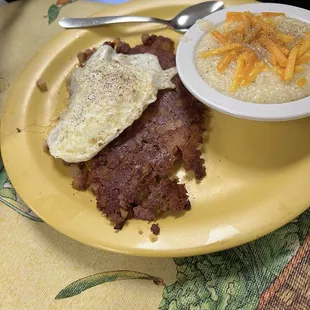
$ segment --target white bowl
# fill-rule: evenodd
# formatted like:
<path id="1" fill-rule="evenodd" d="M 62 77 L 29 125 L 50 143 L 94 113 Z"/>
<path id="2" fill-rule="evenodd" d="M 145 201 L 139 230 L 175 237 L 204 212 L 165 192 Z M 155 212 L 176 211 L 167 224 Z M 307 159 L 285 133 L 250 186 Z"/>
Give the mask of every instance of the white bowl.
<path id="1" fill-rule="evenodd" d="M 197 45 L 201 38 L 206 33 L 199 29 L 198 25 L 194 24 L 185 35 L 188 39 L 180 41 L 177 51 L 176 58 L 177 67 L 180 78 L 187 89 L 199 100 L 214 109 L 227 114 L 242 118 L 263 121 L 281 121 L 301 118 L 310 116 L 310 97 L 295 101 L 279 104 L 259 104 L 238 100 L 223 94 L 208 85 L 200 76 L 196 68 L 194 60 L 194 53 Z M 249 4 L 231 7 L 207 16 L 205 19 L 216 25 L 223 23 L 226 17 L 227 11 L 240 11 L 238 12 L 249 11 L 254 13 L 267 12 L 284 12 L 286 16 L 295 18 L 306 22 L 310 22 L 310 11 L 292 6 L 279 4 L 259 3 L 255 4 Z"/>

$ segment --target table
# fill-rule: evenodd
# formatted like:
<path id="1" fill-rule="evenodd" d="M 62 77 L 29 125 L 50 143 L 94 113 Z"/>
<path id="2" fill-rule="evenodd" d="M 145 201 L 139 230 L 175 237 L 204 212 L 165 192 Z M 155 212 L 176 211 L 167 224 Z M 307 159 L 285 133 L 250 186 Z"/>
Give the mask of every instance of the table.
<path id="1" fill-rule="evenodd" d="M 0 265 L 1 276 L 0 293 L 0 309 L 134 309 L 232 309 L 277 309 L 304 310 L 309 309 L 310 301 L 310 210 L 274 233 L 249 244 L 223 252 L 195 257 L 171 259 L 157 259 L 130 257 L 106 252 L 83 245 L 62 235 L 40 220 L 20 199 L 11 184 L 1 161 L 0 163 L 0 240 L 1 244 Z M 48 16 L 48 10 L 57 0 L 29 0 L 0 6 L 0 106 L 2 106 L 11 84 L 23 67 L 48 40 L 61 30 L 53 20 L 57 18 L 56 14 Z M 61 6 L 68 0 L 59 0 L 59 16 L 68 16 L 89 15 L 103 9 L 105 4 L 79 1 Z"/>

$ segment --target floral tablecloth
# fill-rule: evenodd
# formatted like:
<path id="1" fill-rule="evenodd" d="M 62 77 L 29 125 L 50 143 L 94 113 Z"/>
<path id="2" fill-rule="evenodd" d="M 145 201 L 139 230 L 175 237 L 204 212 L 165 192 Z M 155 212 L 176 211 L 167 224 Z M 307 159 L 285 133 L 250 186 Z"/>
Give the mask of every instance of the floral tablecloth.
<path id="1" fill-rule="evenodd" d="M 10 310 L 15 309 L 137 309 L 209 309 L 226 310 L 249 309 L 273 309 L 305 310 L 310 309 L 310 210 L 277 231 L 261 239 L 246 245 L 223 252 L 195 257 L 171 259 L 154 259 L 123 256 L 88 247 L 70 239 L 59 233 L 40 220 L 20 199 L 11 184 L 1 161 L 0 163 L 0 270 L 1 274 L 0 293 L 0 309 Z M 12 82 L 23 67 L 44 44 L 60 30 L 54 21 L 62 15 L 71 16 L 89 15 L 103 9 L 106 4 L 69 0 L 25 0 L 0 6 L 0 106 L 4 102 Z"/>

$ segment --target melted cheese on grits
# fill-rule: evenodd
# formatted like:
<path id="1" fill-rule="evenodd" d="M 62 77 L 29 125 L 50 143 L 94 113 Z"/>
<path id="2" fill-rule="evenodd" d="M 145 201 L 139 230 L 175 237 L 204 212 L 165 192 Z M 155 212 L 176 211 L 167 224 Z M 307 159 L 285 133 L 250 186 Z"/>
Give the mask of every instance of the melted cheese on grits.
<path id="1" fill-rule="evenodd" d="M 72 163 L 87 161 L 93 157 L 109 143 L 117 137 L 137 119 L 141 116 L 148 105 L 156 100 L 158 90 L 176 87 L 170 80 L 178 73 L 175 67 L 167 70 L 162 70 L 157 57 L 150 54 L 143 54 L 131 55 L 117 54 L 110 46 L 104 45 L 98 49 L 87 62 L 85 67 L 76 69 L 72 74 L 70 85 L 70 102 L 68 108 L 62 115 L 56 127 L 52 130 L 47 139 L 50 154 L 56 158 L 60 158 L 67 162 Z"/>

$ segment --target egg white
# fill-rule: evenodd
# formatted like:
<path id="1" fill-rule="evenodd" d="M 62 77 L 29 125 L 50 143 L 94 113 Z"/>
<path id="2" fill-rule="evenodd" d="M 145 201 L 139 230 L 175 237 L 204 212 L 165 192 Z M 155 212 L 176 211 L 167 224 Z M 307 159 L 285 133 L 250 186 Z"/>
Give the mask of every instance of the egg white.
<path id="1" fill-rule="evenodd" d="M 177 71 L 175 67 L 167 70 L 162 70 L 157 57 L 150 54 L 143 54 L 131 55 L 117 54 L 110 46 L 104 45 L 97 50 L 86 63 L 85 67 L 74 70 L 70 83 L 70 102 L 68 107 L 62 115 L 56 127 L 52 130 L 47 139 L 50 154 L 56 158 L 60 158 L 69 163 L 74 163 L 86 161 L 92 158 L 109 143 L 117 137 L 137 119 L 141 116 L 146 107 L 157 99 L 158 90 L 176 87 L 170 80 L 176 75 Z"/>

